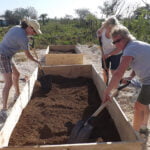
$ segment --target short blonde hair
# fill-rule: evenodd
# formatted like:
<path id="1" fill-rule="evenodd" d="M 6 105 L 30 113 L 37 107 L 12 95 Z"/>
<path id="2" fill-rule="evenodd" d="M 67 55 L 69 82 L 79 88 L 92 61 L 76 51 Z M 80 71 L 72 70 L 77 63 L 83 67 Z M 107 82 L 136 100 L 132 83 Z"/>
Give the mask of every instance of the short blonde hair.
<path id="1" fill-rule="evenodd" d="M 109 27 L 109 26 L 113 27 L 120 24 L 116 17 L 114 16 L 107 18 L 102 24 L 103 27 Z"/>
<path id="2" fill-rule="evenodd" d="M 130 40 L 135 40 L 136 39 L 129 31 L 126 27 L 122 25 L 117 25 L 119 26 L 114 27 L 111 32 L 111 37 L 114 37 L 120 35 L 122 38 Z"/>

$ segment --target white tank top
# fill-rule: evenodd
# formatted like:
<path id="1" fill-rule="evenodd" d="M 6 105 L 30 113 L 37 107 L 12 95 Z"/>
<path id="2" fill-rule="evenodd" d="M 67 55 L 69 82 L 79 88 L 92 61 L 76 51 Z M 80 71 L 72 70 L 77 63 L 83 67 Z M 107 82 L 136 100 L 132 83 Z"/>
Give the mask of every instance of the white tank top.
<path id="1" fill-rule="evenodd" d="M 114 50 L 115 48 L 115 47 L 112 43 L 112 39 L 111 38 L 107 38 L 106 35 L 106 30 L 105 28 L 102 32 L 101 36 L 102 38 L 102 42 L 103 46 L 104 54 L 108 54 Z"/>

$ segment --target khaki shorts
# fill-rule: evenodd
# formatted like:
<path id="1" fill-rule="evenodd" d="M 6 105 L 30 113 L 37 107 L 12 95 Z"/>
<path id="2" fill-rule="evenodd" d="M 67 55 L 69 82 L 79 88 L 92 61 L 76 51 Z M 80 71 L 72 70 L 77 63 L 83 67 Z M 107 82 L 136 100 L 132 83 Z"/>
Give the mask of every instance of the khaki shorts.
<path id="1" fill-rule="evenodd" d="M 142 86 L 141 90 L 137 99 L 137 101 L 141 103 L 141 104 L 148 105 L 150 104 L 150 85 L 142 85 Z"/>
<path id="2" fill-rule="evenodd" d="M 0 72 L 3 73 L 12 73 L 12 66 L 15 66 L 15 64 L 13 60 L 11 60 L 13 59 L 7 56 L 3 55 L 0 54 Z"/>

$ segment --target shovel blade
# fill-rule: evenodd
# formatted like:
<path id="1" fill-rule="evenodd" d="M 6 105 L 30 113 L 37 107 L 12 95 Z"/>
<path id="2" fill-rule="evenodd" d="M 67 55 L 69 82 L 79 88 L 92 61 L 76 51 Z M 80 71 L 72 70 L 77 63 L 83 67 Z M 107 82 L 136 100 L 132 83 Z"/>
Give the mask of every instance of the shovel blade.
<path id="1" fill-rule="evenodd" d="M 88 140 L 94 127 L 88 123 L 85 125 L 85 122 L 82 120 L 80 120 L 80 122 L 79 120 L 73 129 L 71 133 L 70 137 L 68 141 L 68 143 L 73 143 L 71 144 L 76 143 L 83 143 L 88 142 Z"/>
<path id="2" fill-rule="evenodd" d="M 41 90 L 45 93 L 47 93 L 51 90 L 52 86 L 52 79 L 50 75 L 45 75 L 41 77 L 37 80 L 40 82 L 41 86 Z"/>
<path id="3" fill-rule="evenodd" d="M 84 143 L 88 142 L 89 139 L 92 131 L 93 130 L 93 126 L 89 125 L 91 124 L 86 124 L 80 131 L 78 134 L 78 135 L 75 140 L 76 143 Z"/>
<path id="4" fill-rule="evenodd" d="M 68 143 L 76 143 L 76 139 L 80 131 L 83 127 L 84 125 L 84 121 L 83 120 L 79 120 L 74 127 L 71 132 L 71 134 L 69 138 Z"/>

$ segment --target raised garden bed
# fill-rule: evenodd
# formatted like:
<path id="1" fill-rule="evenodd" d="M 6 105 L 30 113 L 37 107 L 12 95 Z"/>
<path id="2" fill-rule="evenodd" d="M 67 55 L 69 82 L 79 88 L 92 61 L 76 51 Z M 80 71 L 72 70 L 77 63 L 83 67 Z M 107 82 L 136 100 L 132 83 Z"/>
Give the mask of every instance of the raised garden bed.
<path id="1" fill-rule="evenodd" d="M 49 93 L 45 94 L 39 90 L 34 93 L 30 102 L 26 108 L 23 112 L 19 121 L 11 136 L 9 145 L 12 146 L 34 145 L 55 144 L 67 144 L 71 131 L 78 120 L 87 120 L 94 112 L 99 106 L 101 102 L 96 88 L 93 82 L 90 78 L 81 77 L 75 78 L 65 78 L 61 76 L 51 76 L 52 80 L 52 89 Z M 94 129 L 88 142 L 97 142 L 119 141 L 121 140 L 112 118 L 111 117 L 106 108 L 95 120 L 93 123 Z"/>
<path id="2" fill-rule="evenodd" d="M 86 143 L 68 144 L 67 142 L 72 129 L 78 120 L 83 119 L 87 119 L 97 108 L 100 105 L 103 91 L 105 87 L 103 82 L 100 77 L 95 70 L 92 65 L 69 65 L 65 66 L 54 66 L 49 67 L 47 66 L 43 67 L 45 74 L 51 74 L 53 80 L 52 89 L 49 93 L 45 94 L 41 93 L 41 91 L 35 90 L 31 99 L 28 92 L 32 89 L 27 88 L 21 95 L 18 99 L 12 111 L 5 124 L 3 129 L 0 133 L 1 137 L 0 141 L 1 147 L 7 147 L 2 149 L 23 150 L 30 150 L 36 149 L 41 150 L 45 149 L 52 150 L 92 150 L 104 149 L 111 150 L 135 150 L 142 150 L 143 146 L 142 143 L 127 120 L 124 114 L 117 103 L 115 99 L 107 105 L 106 109 L 101 113 L 95 123 L 96 127 L 94 129 L 88 142 Z M 35 78 L 31 78 L 27 84 L 31 86 Z M 23 111 L 22 115 L 19 120 L 22 110 Z M 15 131 L 11 130 L 15 127 Z M 25 107 L 28 102 L 29 100 L 29 104 Z M 12 136 L 10 139 L 10 136 L 12 132 Z M 26 139 L 22 139 L 23 136 Z"/>
<path id="3" fill-rule="evenodd" d="M 79 64 L 83 64 L 83 54 L 79 54 L 79 50 L 73 45 L 52 45 L 49 47 L 49 51 L 47 55 L 46 53 L 45 60 L 45 64 L 48 65 L 68 65 Z"/>

